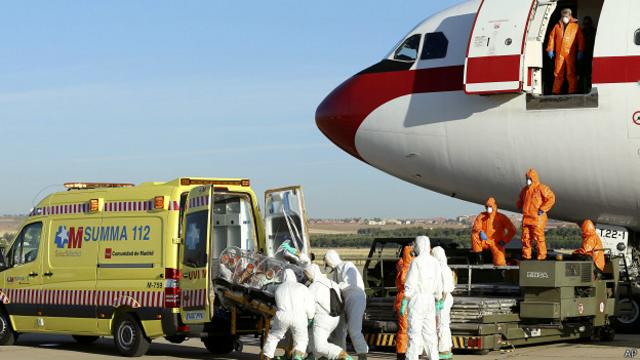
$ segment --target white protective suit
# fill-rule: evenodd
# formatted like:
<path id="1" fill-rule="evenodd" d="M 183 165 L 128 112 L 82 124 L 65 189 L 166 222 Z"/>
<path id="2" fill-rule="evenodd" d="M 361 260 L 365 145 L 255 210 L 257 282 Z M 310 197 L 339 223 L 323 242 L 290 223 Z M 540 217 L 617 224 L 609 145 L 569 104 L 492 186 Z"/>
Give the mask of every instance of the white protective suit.
<path id="1" fill-rule="evenodd" d="M 302 284 L 298 283 L 294 272 L 290 269 L 286 269 L 284 275 L 283 283 L 278 286 L 275 292 L 275 299 L 277 310 L 271 324 L 271 328 L 263 348 L 263 355 L 273 360 L 277 345 L 284 337 L 287 331 L 291 330 L 293 341 L 293 346 L 295 351 L 302 354 L 306 353 L 308 342 L 308 321 L 313 318 L 315 311 L 314 301 L 307 287 Z"/>
<path id="2" fill-rule="evenodd" d="M 330 293 L 331 287 L 340 295 L 340 291 L 338 284 L 329 279 L 326 275 L 322 273 L 317 265 L 312 264 L 304 271 L 313 282 L 309 287 L 310 292 L 315 299 L 315 315 L 312 330 L 311 342 L 315 359 L 319 359 L 322 357 L 332 360 L 339 359 L 343 349 L 336 345 L 329 342 L 328 339 L 333 331 L 339 326 L 340 316 L 329 316 L 331 306 Z"/>
<path id="3" fill-rule="evenodd" d="M 334 270 L 334 279 L 339 285 L 344 303 L 346 319 L 342 319 L 336 333 L 342 347 L 346 349 L 346 337 L 347 331 L 355 350 L 358 355 L 368 354 L 369 348 L 362 332 L 362 323 L 366 307 L 366 297 L 364 283 L 361 274 L 352 262 L 343 262 L 335 250 L 328 250 L 324 259 L 326 265 Z"/>
<path id="4" fill-rule="evenodd" d="M 406 356 L 406 360 L 417 360 L 426 350 L 429 360 L 439 360 L 435 302 L 442 297 L 441 274 L 439 263 L 430 253 L 430 239 L 425 236 L 418 236 L 415 241 L 414 251 L 417 255 L 412 262 L 405 283 L 405 298 L 408 302 L 409 341 Z"/>
<path id="5" fill-rule="evenodd" d="M 446 254 L 443 248 L 439 247 L 434 247 L 431 254 L 436 258 L 440 266 L 441 271 L 442 291 L 442 297 L 444 301 L 444 305 L 441 311 L 437 312 L 436 317 L 438 336 L 438 351 L 441 353 L 447 353 L 451 352 L 452 346 L 452 340 L 450 327 L 451 317 L 451 309 L 453 305 L 453 298 L 452 294 L 455 288 L 454 276 L 452 270 L 448 267 Z"/>

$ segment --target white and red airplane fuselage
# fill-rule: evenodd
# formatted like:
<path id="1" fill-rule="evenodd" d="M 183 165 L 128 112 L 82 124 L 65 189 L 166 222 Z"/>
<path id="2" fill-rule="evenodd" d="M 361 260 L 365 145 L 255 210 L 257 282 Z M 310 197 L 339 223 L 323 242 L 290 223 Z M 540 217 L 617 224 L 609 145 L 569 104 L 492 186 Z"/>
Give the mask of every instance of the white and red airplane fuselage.
<path id="1" fill-rule="evenodd" d="M 471 0 L 430 17 L 414 29 L 386 59 L 349 79 L 332 92 L 317 109 L 316 122 L 321 131 L 344 151 L 381 170 L 416 185 L 465 200 L 481 203 L 493 195 L 501 208 L 515 211 L 516 198 L 525 181 L 525 170 L 535 167 L 543 181 L 556 192 L 557 202 L 550 214 L 553 218 L 578 222 L 587 217 L 601 224 L 619 225 L 640 231 L 640 0 L 583 0 L 567 1 L 579 16 L 591 15 L 598 25 L 593 62 L 591 94 L 559 97 L 545 96 L 543 78 L 546 65 L 543 44 L 553 15 L 559 12 L 557 1 L 515 0 Z"/>

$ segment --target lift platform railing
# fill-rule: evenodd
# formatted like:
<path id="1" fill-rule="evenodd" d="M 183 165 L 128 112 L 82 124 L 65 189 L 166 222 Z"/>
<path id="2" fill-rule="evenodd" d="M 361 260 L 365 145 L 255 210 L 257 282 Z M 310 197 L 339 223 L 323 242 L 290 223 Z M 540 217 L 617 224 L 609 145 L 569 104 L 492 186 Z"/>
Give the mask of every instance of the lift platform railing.
<path id="1" fill-rule="evenodd" d="M 478 289 L 491 287 L 496 285 L 486 284 L 472 284 L 473 276 L 473 270 L 519 270 L 519 266 L 497 266 L 490 264 L 475 265 L 471 264 L 452 264 L 448 266 L 453 270 L 467 270 L 467 281 L 466 285 L 462 285 L 458 284 L 457 287 L 458 289 L 461 285 L 463 289 L 466 289 L 468 295 L 471 295 L 473 289 Z"/>

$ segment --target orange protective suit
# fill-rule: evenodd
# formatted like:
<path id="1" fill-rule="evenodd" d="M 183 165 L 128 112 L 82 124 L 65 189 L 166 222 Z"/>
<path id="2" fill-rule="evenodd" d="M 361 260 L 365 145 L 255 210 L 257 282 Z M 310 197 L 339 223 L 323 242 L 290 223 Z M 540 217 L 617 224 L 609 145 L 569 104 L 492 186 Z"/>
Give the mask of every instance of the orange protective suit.
<path id="1" fill-rule="evenodd" d="M 540 183 L 537 172 L 531 168 L 527 173 L 527 178 L 532 180 L 531 185 L 523 188 L 517 202 L 517 208 L 522 210 L 522 257 L 526 260 L 530 260 L 532 256 L 532 239 L 536 240 L 538 252 L 537 259 L 542 260 L 546 259 L 547 251 L 544 231 L 547 223 L 547 212 L 552 208 L 555 203 L 555 195 L 548 186 Z M 539 214 L 540 210 L 543 213 Z"/>
<path id="2" fill-rule="evenodd" d="M 585 220 L 581 226 L 582 234 L 582 247 L 574 251 L 574 254 L 587 255 L 592 257 L 595 265 L 600 271 L 604 271 L 605 261 L 604 251 L 602 242 L 599 236 L 597 235 L 595 226 L 591 220 Z"/>
<path id="3" fill-rule="evenodd" d="M 398 290 L 394 306 L 397 315 L 398 323 L 398 330 L 396 338 L 396 354 L 405 354 L 408 346 L 408 314 L 400 314 L 401 303 L 404 298 L 404 287 L 406 279 L 413 257 L 411 254 L 412 250 L 412 246 L 405 246 L 402 252 L 402 256 L 397 265 L 396 286 Z"/>
<path id="4" fill-rule="evenodd" d="M 490 250 L 492 254 L 493 264 L 497 266 L 506 266 L 505 248 L 506 244 L 510 242 L 516 233 L 516 228 L 508 217 L 498 212 L 497 205 L 495 199 L 491 197 L 486 201 L 486 207 L 494 210 L 490 213 L 486 211 L 479 214 L 475 220 L 472 229 L 472 252 L 479 253 L 485 250 Z M 481 240 L 480 232 L 484 232 L 487 236 L 487 240 Z"/>
<path id="5" fill-rule="evenodd" d="M 560 94 L 566 77 L 569 87 L 568 91 L 572 94 L 576 93 L 578 88 L 578 83 L 576 65 L 577 52 L 584 52 L 585 48 L 585 41 L 584 36 L 577 19 L 572 18 L 566 26 L 561 20 L 555 26 L 550 34 L 547 48 L 547 52 L 551 51 L 555 51 L 555 60 L 553 94 Z"/>

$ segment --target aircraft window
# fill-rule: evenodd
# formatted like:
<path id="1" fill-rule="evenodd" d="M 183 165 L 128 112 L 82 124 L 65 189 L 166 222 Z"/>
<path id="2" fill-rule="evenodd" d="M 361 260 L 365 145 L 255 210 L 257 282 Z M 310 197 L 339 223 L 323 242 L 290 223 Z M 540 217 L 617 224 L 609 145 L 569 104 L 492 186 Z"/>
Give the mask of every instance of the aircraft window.
<path id="1" fill-rule="evenodd" d="M 421 35 L 415 34 L 404 41 L 398 48 L 395 52 L 393 59 L 396 60 L 414 62 L 417 58 L 418 50 L 420 42 Z"/>
<path id="2" fill-rule="evenodd" d="M 425 35 L 425 39 L 421 57 L 422 60 L 437 59 L 445 58 L 447 53 L 448 47 L 448 40 L 445 35 L 441 32 L 435 32 L 433 33 L 428 33 Z"/>
<path id="3" fill-rule="evenodd" d="M 640 45 L 640 29 L 638 29 L 635 33 L 635 43 L 636 45 Z"/>

